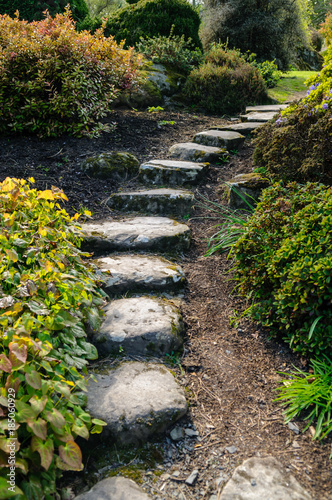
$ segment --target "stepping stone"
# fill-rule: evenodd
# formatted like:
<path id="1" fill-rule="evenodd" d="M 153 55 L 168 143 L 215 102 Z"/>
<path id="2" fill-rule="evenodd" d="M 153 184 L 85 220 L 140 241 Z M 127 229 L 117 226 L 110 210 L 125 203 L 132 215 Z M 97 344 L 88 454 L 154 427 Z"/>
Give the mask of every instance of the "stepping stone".
<path id="1" fill-rule="evenodd" d="M 107 273 L 106 279 L 103 283 L 102 288 L 110 295 L 119 294 L 123 294 L 129 291 L 133 292 L 138 291 L 142 291 L 147 292 L 156 291 L 160 292 L 177 290 L 185 285 L 185 276 L 181 267 L 161 257 L 134 254 L 132 255 L 121 255 L 102 258 L 94 261 L 103 273 Z"/>
<path id="2" fill-rule="evenodd" d="M 176 215 L 184 216 L 190 212 L 194 199 L 194 194 L 188 190 L 163 188 L 165 189 L 156 189 L 143 191 L 127 192 L 122 192 L 111 195 L 106 202 L 108 206 L 116 210 L 127 211 L 135 211 L 155 214 Z"/>
<path id="3" fill-rule="evenodd" d="M 243 209 L 250 210 L 246 201 L 252 206 L 255 206 L 262 193 L 262 190 L 270 186 L 270 183 L 268 179 L 264 178 L 258 173 L 251 173 L 249 174 L 241 174 L 236 176 L 231 180 L 227 182 L 228 205 L 230 209 Z"/>
<path id="4" fill-rule="evenodd" d="M 279 112 L 261 112 L 263 113 L 257 112 L 252 112 L 244 115 L 240 115 L 240 119 L 245 122 L 247 121 L 260 122 L 264 123 L 269 121 L 273 119 L 273 117 Z"/>
<path id="5" fill-rule="evenodd" d="M 289 104 L 271 104 L 269 105 L 247 106 L 246 109 L 246 113 L 253 112 L 272 112 L 277 113 L 281 110 L 287 109 L 288 105 Z"/>
<path id="6" fill-rule="evenodd" d="M 220 496 L 220 500 L 256 500 L 260 499 L 277 500 L 311 500 L 309 493 L 300 485 L 296 479 L 285 470 L 281 463 L 271 456 L 264 458 L 253 457 L 247 460 L 241 465 L 236 468 L 232 477 L 224 488 Z"/>
<path id="7" fill-rule="evenodd" d="M 211 127 L 211 129 L 220 130 L 226 130 L 238 132 L 241 134 L 245 135 L 245 136 L 250 134 L 256 129 L 263 124 L 261 123 L 263 122 L 243 122 L 241 123 L 237 123 L 232 125 L 221 127 Z"/>
<path id="8" fill-rule="evenodd" d="M 104 420 L 107 424 L 99 438 L 103 440 L 108 439 L 116 440 L 122 444 L 136 444 L 146 440 L 154 434 L 163 432 L 187 412 L 187 404 L 184 392 L 172 375 L 162 364 L 137 362 L 125 362 L 115 369 L 109 368 L 105 374 L 95 374 L 95 381 L 89 381 L 87 397 L 87 409 L 92 417 Z"/>
<path id="9" fill-rule="evenodd" d="M 147 355 L 160 356 L 179 350 L 183 343 L 182 335 L 184 331 L 181 315 L 177 307 L 167 300 L 162 298 L 138 297 L 134 298 L 126 298 L 112 301 L 104 308 L 105 318 L 99 332 L 91 337 L 91 341 L 97 348 L 100 357 L 105 357 L 111 354 L 118 354 L 120 345 L 125 354 L 145 356 Z"/>
<path id="10" fill-rule="evenodd" d="M 112 179 L 118 182 L 122 182 L 137 175 L 137 173 L 139 166 L 139 162 L 136 157 L 129 153 L 113 151 L 101 154 L 97 156 L 87 158 L 81 165 L 81 170 L 85 172 L 88 176 L 104 179 Z"/>
<path id="11" fill-rule="evenodd" d="M 207 146 L 218 147 L 225 147 L 229 149 L 236 149 L 242 146 L 245 139 L 245 137 L 238 132 L 230 131 L 223 131 L 215 130 L 211 129 L 211 130 L 201 132 L 195 135 L 194 140 L 195 143 L 202 144 Z"/>
<path id="12" fill-rule="evenodd" d="M 139 250 L 159 252 L 178 251 L 183 251 L 188 249 L 190 245 L 190 230 L 188 226 L 171 219 L 164 217 L 138 217 L 120 221 L 93 223 L 82 224 L 82 228 L 86 235 L 83 242 L 83 248 L 94 253 L 101 253 L 107 251 L 116 251 Z"/>
<path id="13" fill-rule="evenodd" d="M 142 182 L 156 184 L 182 185 L 185 184 L 195 184 L 199 182 L 207 172 L 209 166 L 208 163 L 198 163 L 186 161 L 166 160 L 153 160 L 141 165 L 139 171 L 139 177 Z"/>
<path id="14" fill-rule="evenodd" d="M 199 145 L 193 142 L 189 142 L 187 143 L 179 143 L 174 145 L 169 149 L 169 153 L 171 158 L 175 158 L 181 160 L 187 161 L 202 162 L 209 162 L 214 163 L 220 161 L 220 158 L 228 155 L 227 149 L 223 148 L 218 148 L 209 146 Z"/>
<path id="15" fill-rule="evenodd" d="M 144 492 L 135 482 L 127 478 L 121 477 L 109 477 L 99 482 L 88 491 L 75 497 L 75 500 L 148 500 L 152 498 Z"/>

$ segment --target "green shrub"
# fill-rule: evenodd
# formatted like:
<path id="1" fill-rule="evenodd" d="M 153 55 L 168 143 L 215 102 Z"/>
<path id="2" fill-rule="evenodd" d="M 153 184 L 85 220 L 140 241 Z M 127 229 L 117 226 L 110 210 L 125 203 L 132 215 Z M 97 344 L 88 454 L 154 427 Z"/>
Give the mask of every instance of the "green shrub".
<path id="1" fill-rule="evenodd" d="M 258 70 L 246 62 L 241 56 L 238 51 L 231 51 L 219 46 L 214 46 L 206 56 L 205 61 L 198 69 L 194 69 L 189 75 L 184 88 L 184 94 L 190 102 L 198 105 L 212 113 L 230 114 L 243 111 L 247 104 L 263 102 L 267 97 L 264 81 Z"/>
<path id="2" fill-rule="evenodd" d="M 322 48 L 324 40 L 324 38 L 322 34 L 320 32 L 313 29 L 311 29 L 310 32 L 310 37 L 311 43 L 315 51 L 320 52 Z"/>
<path id="3" fill-rule="evenodd" d="M 31 22 L 34 20 L 38 21 L 44 18 L 44 13 L 47 9 L 52 18 L 57 14 L 65 11 L 66 6 L 69 4 L 74 20 L 83 20 L 89 13 L 85 0 L 25 0 L 23 3 L 22 0 L 0 0 L 0 14 L 7 14 L 12 17 L 14 17 L 16 11 L 19 11 L 20 18 Z"/>
<path id="4" fill-rule="evenodd" d="M 319 184 L 309 183 L 302 185 L 290 183 L 286 188 L 279 183 L 263 191 L 263 199 L 248 222 L 247 231 L 234 247 L 236 277 L 240 282 L 239 288 L 242 294 L 250 294 L 255 301 L 249 311 L 251 318 L 270 328 L 271 336 L 281 333 L 285 341 L 296 351 L 306 355 L 321 354 L 332 355 L 332 284 L 331 280 L 332 266 L 332 200 L 331 189 Z M 312 332 L 311 327 L 316 319 L 320 318 Z"/>
<path id="5" fill-rule="evenodd" d="M 94 35 L 84 32 L 80 34 L 75 31 L 75 25 L 70 16 L 70 12 L 66 10 L 65 14 L 57 14 L 54 19 L 49 16 L 42 21 L 29 23 L 6 15 L 0 17 L 1 40 L 0 51 L 0 133 L 35 133 L 41 136 L 56 136 L 66 133 L 74 135 L 92 135 L 97 133 L 102 127 L 99 121 L 109 109 L 110 104 L 119 90 L 130 88 L 135 79 L 135 72 L 140 63 L 140 57 L 134 54 L 133 50 L 126 51 L 111 38 L 105 39 L 102 28 Z"/>
<path id="6" fill-rule="evenodd" d="M 173 34 L 180 37 L 183 35 L 185 40 L 191 40 L 195 47 L 201 48 L 201 44 L 198 33 L 200 23 L 200 19 L 196 10 L 185 0 L 141 0 L 134 4 L 126 6 L 115 13 L 107 22 L 105 33 L 106 37 L 112 35 L 119 42 L 125 39 L 125 47 L 136 46 L 140 41 L 141 37 L 148 39 L 161 36 L 168 37 L 172 28 Z M 101 21 L 92 20 L 86 19 L 86 21 L 79 25 L 79 29 L 94 29 L 101 25 Z"/>
<path id="7" fill-rule="evenodd" d="M 187 74 L 192 70 L 194 66 L 197 66 L 202 58 L 202 54 L 199 48 L 192 49 L 191 39 L 185 41 L 184 36 L 177 36 L 173 34 L 173 26 L 169 37 L 163 36 L 155 37 L 148 39 L 141 37 L 140 41 L 136 46 L 136 50 L 153 62 L 163 64 L 181 73 Z"/>
<path id="8" fill-rule="evenodd" d="M 243 56 L 246 61 L 258 69 L 262 76 L 266 84 L 267 88 L 271 88 L 275 87 L 280 80 L 282 72 L 278 70 L 278 67 L 275 61 L 264 61 L 259 63 L 256 58 L 256 54 L 248 52 Z"/>
<path id="9" fill-rule="evenodd" d="M 275 179 L 281 179 L 286 181 L 293 180 L 300 182 L 307 181 L 322 182 L 326 184 L 332 184 L 332 150 L 331 146 L 332 126 L 331 116 L 332 102 L 332 48 L 328 49 L 325 59 L 325 65 L 318 75 L 310 80 L 311 86 L 305 98 L 291 105 L 272 121 L 259 128 L 255 141 L 256 147 L 254 154 L 254 163 L 260 167 L 264 167 L 269 175 Z"/>
<path id="10" fill-rule="evenodd" d="M 103 422 L 94 419 L 84 410 L 86 385 L 87 381 L 77 369 L 85 369 L 88 360 L 97 358 L 96 348 L 87 341 L 86 330 L 96 331 L 102 320 L 101 306 L 104 302 L 103 294 L 98 288 L 97 278 L 93 271 L 89 270 L 82 259 L 87 256 L 78 249 L 81 239 L 81 232 L 77 224 L 78 214 L 71 218 L 58 203 L 67 198 L 58 188 L 43 191 L 31 190 L 25 180 L 8 178 L 0 184 L 0 234 L 1 256 L 0 279 L 0 454 L 1 461 L 0 482 L 0 498 L 9 498 L 15 494 L 8 490 L 7 475 L 11 462 L 9 444 L 16 443 L 15 471 L 16 493 L 24 492 L 24 498 L 37 500 L 55 498 L 56 488 L 56 478 L 60 476 L 62 470 L 82 470 L 82 452 L 75 441 L 78 436 L 88 439 L 90 433 L 101 432 Z"/>

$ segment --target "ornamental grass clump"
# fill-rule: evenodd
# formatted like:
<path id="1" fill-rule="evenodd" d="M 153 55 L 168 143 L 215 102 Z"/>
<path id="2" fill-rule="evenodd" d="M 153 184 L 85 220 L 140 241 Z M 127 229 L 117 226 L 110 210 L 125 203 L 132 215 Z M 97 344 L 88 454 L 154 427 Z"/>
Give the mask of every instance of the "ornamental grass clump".
<path id="1" fill-rule="evenodd" d="M 102 320 L 102 306 L 105 302 L 105 296 L 99 288 L 98 278 L 83 260 L 88 255 L 80 251 L 81 232 L 77 222 L 78 214 L 70 218 L 60 204 L 66 197 L 62 191 L 54 187 L 50 190 L 40 191 L 31 188 L 25 180 L 8 178 L 0 184 L 0 353 L 0 498 L 9 498 L 15 494 L 24 494 L 26 499 L 56 498 L 56 480 L 63 470 L 79 470 L 83 468 L 81 451 L 76 441 L 77 436 L 88 439 L 90 433 L 101 432 L 103 422 L 92 418 L 85 410 L 87 380 L 79 369 L 85 372 L 89 360 L 97 359 L 97 351 L 87 338 L 86 331 L 97 331 Z M 13 452 L 15 456 L 15 486 L 11 491 L 7 482 Z"/>
<path id="2" fill-rule="evenodd" d="M 140 64 L 142 58 L 131 50 L 123 50 L 123 43 L 117 44 L 112 37 L 106 38 L 104 34 L 105 23 L 93 36 L 88 32 L 77 33 L 70 12 L 67 8 L 64 14 L 58 14 L 53 18 L 47 14 L 44 20 L 32 22 L 22 21 L 17 16 L 13 19 L 7 15 L 0 16 L 0 134 L 25 133 L 37 134 L 41 137 L 55 137 L 65 133 L 77 136 L 85 135 L 92 136 L 107 128 L 100 121 L 110 109 L 110 105 L 120 91 L 130 89 L 137 79 L 136 71 Z"/>
<path id="3" fill-rule="evenodd" d="M 255 141 L 254 163 L 259 167 L 264 168 L 268 175 L 276 180 L 307 182 L 321 182 L 332 185 L 332 148 L 331 144 L 332 130 L 331 112 L 332 108 L 332 47 L 329 47 L 325 57 L 325 64 L 322 70 L 307 82 L 310 87 L 305 98 L 293 103 L 272 120 L 258 129 Z"/>
<path id="4" fill-rule="evenodd" d="M 250 296 L 253 303 L 248 312 L 250 317 L 269 329 L 271 337 L 277 336 L 287 342 L 294 351 L 310 357 L 323 354 L 332 357 L 332 311 L 331 307 L 332 295 L 332 241 L 331 237 L 332 225 L 332 189 L 316 183 L 299 184 L 291 183 L 285 186 L 279 183 L 263 191 L 262 199 L 251 218 L 247 222 L 246 231 L 233 248 L 234 267 L 239 284 L 239 291 L 246 296 Z"/>

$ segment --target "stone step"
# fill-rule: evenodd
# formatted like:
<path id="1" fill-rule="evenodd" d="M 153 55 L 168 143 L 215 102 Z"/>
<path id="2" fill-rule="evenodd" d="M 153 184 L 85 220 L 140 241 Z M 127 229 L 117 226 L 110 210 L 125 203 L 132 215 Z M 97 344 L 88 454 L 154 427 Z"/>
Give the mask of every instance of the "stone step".
<path id="1" fill-rule="evenodd" d="M 91 416 L 105 421 L 107 425 L 103 428 L 103 432 L 96 437 L 104 441 L 108 439 L 117 441 L 124 445 L 141 443 L 154 434 L 163 432 L 187 412 L 187 404 L 184 392 L 175 380 L 172 374 L 163 365 L 155 363 L 133 362 L 123 362 L 119 367 L 104 369 L 104 374 L 94 374 L 95 381 L 89 381 L 87 396 L 87 409 Z"/>
<path id="2" fill-rule="evenodd" d="M 246 201 L 253 207 L 255 206 L 261 195 L 263 189 L 269 187 L 270 183 L 268 179 L 264 178 L 259 173 L 251 173 L 249 174 L 239 174 L 227 182 L 228 205 L 230 209 L 241 209 L 250 210 L 250 208 L 246 202 Z"/>
<path id="3" fill-rule="evenodd" d="M 263 122 L 241 122 L 243 123 L 238 123 L 227 126 L 222 127 L 211 127 L 212 130 L 226 130 L 238 132 L 241 134 L 245 135 L 245 136 L 250 134 L 256 129 L 263 124 L 261 123 Z"/>
<path id="4" fill-rule="evenodd" d="M 236 149 L 240 148 L 243 144 L 245 137 L 239 133 L 234 131 L 223 131 L 215 130 L 211 129 L 211 130 L 201 132 L 195 135 L 194 140 L 195 143 L 202 144 L 207 146 L 218 147 L 225 147 L 230 150 L 231 149 Z"/>
<path id="5" fill-rule="evenodd" d="M 97 223 L 91 223 L 83 224 L 82 228 L 86 236 L 83 242 L 82 248 L 99 255 L 106 252 L 117 251 L 139 250 L 157 252 L 170 252 L 183 251 L 188 249 L 190 245 L 190 230 L 188 226 L 171 219 L 164 217 L 137 217 L 119 221 L 108 221 Z"/>
<path id="6" fill-rule="evenodd" d="M 166 160 L 152 160 L 141 165 L 139 171 L 139 177 L 142 182 L 161 185 L 164 184 L 173 185 L 196 184 L 202 179 L 208 170 L 209 164 L 207 163 L 198 163 L 186 161 Z"/>
<path id="7" fill-rule="evenodd" d="M 273 119 L 273 118 L 276 114 L 276 112 L 251 112 L 249 113 L 244 115 L 240 115 L 240 117 L 241 121 L 246 122 L 250 122 L 251 121 L 264 123 Z"/>
<path id="8" fill-rule="evenodd" d="M 219 161 L 221 157 L 225 157 L 229 155 L 225 148 L 218 148 L 209 146 L 199 145 L 193 142 L 189 142 L 187 143 L 178 143 L 173 145 L 169 150 L 169 154 L 172 158 L 186 161 L 203 162 L 208 162 L 215 163 Z"/>
<path id="9" fill-rule="evenodd" d="M 281 110 L 283 110 L 287 108 L 289 104 L 270 104 L 268 105 L 248 106 L 246 108 L 246 113 L 253 112 L 272 112 L 277 113 Z"/>
<path id="10" fill-rule="evenodd" d="M 127 292 L 135 292 L 139 291 L 146 292 L 165 292 L 179 290 L 185 284 L 185 277 L 181 267 L 162 257 L 136 254 L 129 255 L 120 255 L 102 258 L 94 261 L 101 271 L 106 273 L 107 277 L 102 287 L 109 295 L 119 294 L 123 294 Z"/>
<path id="11" fill-rule="evenodd" d="M 182 216 L 186 215 L 190 212 L 194 199 L 194 194 L 190 191 L 182 189 L 177 189 L 164 188 L 151 190 L 128 192 L 121 192 L 111 195 L 106 202 L 109 207 L 117 210 L 129 212 L 139 212 L 166 215 L 177 215 Z"/>
<path id="12" fill-rule="evenodd" d="M 95 484 L 90 490 L 75 497 L 75 500 L 148 500 L 152 498 L 142 490 L 135 482 L 130 479 L 121 476 L 119 477 L 109 477 Z"/>
<path id="13" fill-rule="evenodd" d="M 100 357 L 118 354 L 121 346 L 124 354 L 144 356 L 163 356 L 179 350 L 183 343 L 182 335 L 184 331 L 181 315 L 177 307 L 166 299 L 150 297 L 132 297 L 112 301 L 104 308 L 105 316 L 99 332 L 91 337 L 91 341 L 96 347 Z"/>
<path id="14" fill-rule="evenodd" d="M 219 496 L 220 500 L 257 500 L 261 499 L 276 500 L 311 500 L 311 496 L 300 484 L 274 457 L 269 456 L 264 458 L 252 457 L 236 468 L 232 477 L 223 489 L 221 495 Z"/>

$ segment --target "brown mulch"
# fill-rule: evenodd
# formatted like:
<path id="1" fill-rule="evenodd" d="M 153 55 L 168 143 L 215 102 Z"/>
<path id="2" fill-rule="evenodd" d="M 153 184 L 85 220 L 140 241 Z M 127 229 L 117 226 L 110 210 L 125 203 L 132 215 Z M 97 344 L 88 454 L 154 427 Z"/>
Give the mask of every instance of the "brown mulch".
<path id="1" fill-rule="evenodd" d="M 268 339 L 267 333 L 245 319 L 239 319 L 235 313 L 244 311 L 248 305 L 233 291 L 236 284 L 232 279 L 232 262 L 223 255 L 204 257 L 208 237 L 214 232 L 211 228 L 214 222 L 207 218 L 210 214 L 197 204 L 189 223 L 192 230 L 193 242 L 190 251 L 180 259 L 188 281 L 182 308 L 186 329 L 185 349 L 181 359 L 182 369 L 174 367 L 180 381 L 186 388 L 190 404 L 189 415 L 176 424 L 181 427 L 196 429 L 200 435 L 175 442 L 167 435 L 157 443 L 160 454 L 152 467 L 141 467 L 136 479 L 146 490 L 160 499 L 209 499 L 212 494 L 218 494 L 236 467 L 249 457 L 272 455 L 282 463 L 311 494 L 314 500 L 332 500 L 332 464 L 330 459 L 331 439 L 327 439 L 323 444 L 312 440 L 311 429 L 297 435 L 285 425 L 280 407 L 273 401 L 282 377 L 277 373 L 291 370 L 293 364 L 304 369 L 307 362 L 298 358 L 283 344 Z M 163 112 L 157 115 L 141 112 L 118 110 L 111 115 L 111 121 L 117 123 L 116 130 L 97 139 L 77 139 L 68 137 L 43 141 L 32 137 L 0 138 L 0 181 L 7 177 L 35 177 L 37 189 L 43 189 L 55 185 L 62 188 L 68 196 L 67 210 L 71 212 L 83 205 L 92 210 L 94 219 L 109 217 L 110 213 L 101 202 L 112 192 L 126 186 L 90 178 L 80 172 L 79 165 L 85 157 L 111 150 L 127 151 L 136 155 L 140 161 L 155 158 L 166 158 L 168 147 L 177 142 L 184 142 L 191 139 L 195 133 L 225 122 L 221 117 L 196 116 L 191 114 Z M 197 200 L 202 195 L 213 201 L 222 199 L 222 183 L 237 174 L 252 172 L 252 147 L 249 140 L 240 152 L 231 158 L 229 163 L 213 167 L 206 180 L 196 190 Z M 195 468 L 199 471 L 198 480 L 192 487 L 183 482 Z M 90 461 L 83 477 L 98 476 Z M 160 120 L 175 121 L 174 125 L 158 126 Z M 301 430 L 306 425 L 300 420 L 297 424 Z"/>

